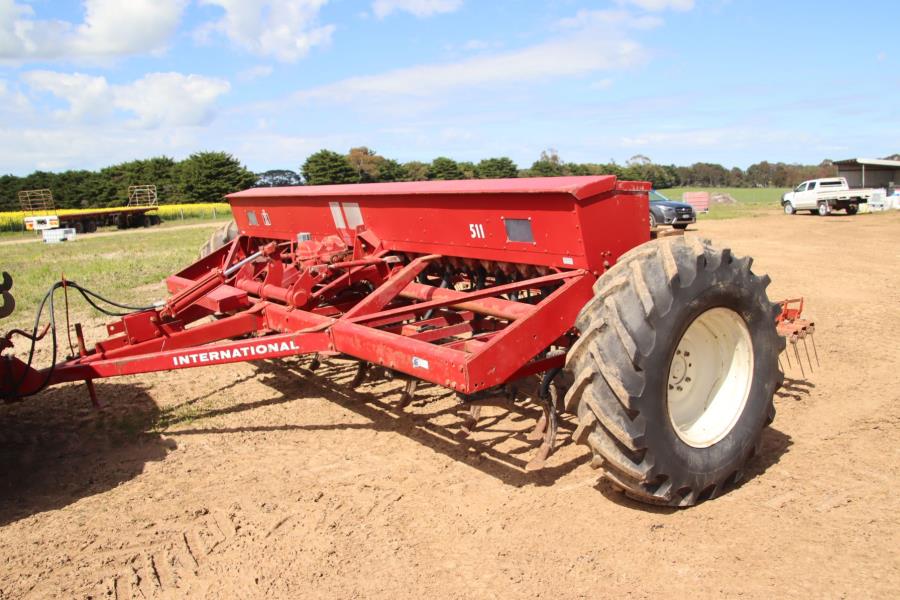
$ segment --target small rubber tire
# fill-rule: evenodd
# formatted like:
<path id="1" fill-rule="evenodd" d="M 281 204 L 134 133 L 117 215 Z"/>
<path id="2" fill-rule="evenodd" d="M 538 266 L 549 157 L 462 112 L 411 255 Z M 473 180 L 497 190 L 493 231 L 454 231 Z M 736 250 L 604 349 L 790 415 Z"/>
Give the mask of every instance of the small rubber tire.
<path id="1" fill-rule="evenodd" d="M 566 368 L 574 380 L 566 395 L 565 408 L 579 417 L 574 441 L 588 445 L 593 455 L 592 466 L 601 469 L 601 477 L 632 498 L 647 503 L 684 507 L 718 496 L 741 479 L 745 466 L 757 451 L 763 429 L 774 419 L 773 395 L 784 380 L 777 360 L 786 343 L 776 332 L 775 319 L 781 308 L 769 301 L 765 291 L 770 278 L 753 274 L 751 258 L 735 258 L 728 249 L 718 249 L 698 238 L 659 238 L 629 251 L 595 283 L 593 299 L 582 309 L 575 323 L 580 336 L 567 355 Z M 748 338 L 745 347 L 753 359 L 745 370 L 745 395 L 718 439 L 700 447 L 685 440 L 670 415 L 670 377 L 677 347 L 695 320 L 718 308 L 727 308 L 745 324 Z"/>
<path id="2" fill-rule="evenodd" d="M 852 203 L 846 206 L 846 214 L 850 215 L 854 215 L 858 213 L 859 205 L 855 203 Z"/>
<path id="3" fill-rule="evenodd" d="M 816 211 L 819 216 L 827 216 L 831 213 L 830 208 L 826 202 L 821 202 L 817 204 L 817 209 Z"/>
<path id="4" fill-rule="evenodd" d="M 657 228 L 657 222 L 655 216 L 651 211 L 649 221 L 651 230 Z"/>
<path id="5" fill-rule="evenodd" d="M 785 202 L 783 205 L 783 209 L 785 214 L 790 215 L 795 215 L 796 211 L 792 203 L 790 202 Z"/>
<path id="6" fill-rule="evenodd" d="M 200 247 L 199 254 L 200 258 L 205 257 L 228 244 L 238 237 L 239 232 L 235 221 L 231 220 L 226 224 L 216 229 L 211 235 L 209 240 Z"/>

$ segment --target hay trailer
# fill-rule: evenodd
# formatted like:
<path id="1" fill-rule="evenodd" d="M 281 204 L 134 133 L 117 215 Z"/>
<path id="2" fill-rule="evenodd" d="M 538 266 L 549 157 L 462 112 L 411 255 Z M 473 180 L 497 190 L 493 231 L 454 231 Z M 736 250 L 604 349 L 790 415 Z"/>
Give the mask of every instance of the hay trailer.
<path id="1" fill-rule="evenodd" d="M 129 200 L 125 207 L 68 210 L 64 212 L 58 211 L 50 189 L 22 190 L 18 192 L 19 203 L 24 215 L 24 227 L 26 231 L 39 231 L 58 228 L 72 228 L 78 233 L 93 233 L 100 227 L 114 226 L 120 229 L 154 226 L 160 224 L 161 220 L 157 213 L 158 209 L 156 185 L 138 185 L 128 187 Z"/>
<path id="2" fill-rule="evenodd" d="M 573 439 L 588 446 L 603 477 L 635 499 L 684 507 L 716 496 L 739 480 L 774 415 L 773 396 L 783 379 L 778 359 L 787 338 L 808 325 L 799 314 L 767 299 L 768 277 L 753 274 L 750 261 L 693 236 L 650 240 L 647 182 L 620 181 L 611 176 L 255 188 L 229 196 L 236 225 L 215 235 L 202 258 L 166 279 L 170 297 L 151 306 L 131 307 L 111 302 L 74 281 L 57 282 L 46 295 L 31 332 L 12 332 L 0 341 L 8 349 L 0 364 L 0 390 L 7 400 L 18 400 L 61 382 L 84 381 L 95 403 L 94 379 L 309 354 L 312 368 L 324 357 L 338 355 L 359 360 L 359 381 L 369 368 L 407 379 L 403 403 L 422 380 L 453 390 L 473 410 L 531 382 L 543 414 L 534 430 L 541 442 L 527 468 L 540 469 L 554 447 L 559 415 L 568 412 L 578 420 Z M 89 345 L 76 325 L 77 356 L 59 362 L 52 297 L 61 292 L 82 294 L 92 305 L 118 317 L 107 325 L 108 337 Z M 40 370 L 33 365 L 34 345 L 49 330 L 54 364 Z M 10 354 L 14 334 L 24 335 L 26 353 Z M 41 312 L 49 305 L 51 323 L 41 331 Z"/>

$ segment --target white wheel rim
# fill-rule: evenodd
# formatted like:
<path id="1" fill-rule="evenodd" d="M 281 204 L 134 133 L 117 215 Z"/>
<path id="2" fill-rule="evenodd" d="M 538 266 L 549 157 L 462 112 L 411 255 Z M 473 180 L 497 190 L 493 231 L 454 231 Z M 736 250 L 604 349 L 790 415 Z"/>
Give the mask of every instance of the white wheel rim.
<path id="1" fill-rule="evenodd" d="M 788 203 L 784 205 L 784 212 L 787 214 L 791 214 L 793 213 L 793 209 L 792 204 Z"/>
<path id="2" fill-rule="evenodd" d="M 752 381 L 753 363 L 752 341 L 746 323 L 740 315 L 731 309 L 717 307 L 705 311 L 690 324 L 679 342 L 668 371 L 667 390 L 667 404 L 670 421 L 679 438 L 691 447 L 702 448 L 712 446 L 728 435 L 742 414 L 748 398 Z"/>

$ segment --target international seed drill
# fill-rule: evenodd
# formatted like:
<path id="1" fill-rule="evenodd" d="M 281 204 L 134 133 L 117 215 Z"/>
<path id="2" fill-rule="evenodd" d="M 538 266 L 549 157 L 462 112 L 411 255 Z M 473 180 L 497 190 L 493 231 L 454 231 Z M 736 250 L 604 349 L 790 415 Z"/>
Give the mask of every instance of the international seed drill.
<path id="1" fill-rule="evenodd" d="M 15 330 L 0 339 L 0 351 L 11 349 L 14 334 L 31 340 L 27 358 L 0 356 L 0 395 L 12 402 L 62 382 L 84 381 L 96 405 L 93 379 L 308 354 L 314 369 L 321 357 L 340 355 L 359 360 L 358 383 L 370 366 L 407 380 L 402 402 L 409 402 L 420 379 L 454 391 L 474 411 L 527 379 L 536 383 L 535 400 L 544 410 L 530 438 L 543 440 L 528 468 L 539 469 L 553 448 L 559 413 L 569 412 L 577 421 L 572 439 L 588 446 L 603 478 L 635 499 L 684 507 L 714 497 L 738 481 L 774 414 L 773 396 L 783 379 L 779 358 L 787 339 L 795 343 L 813 331 L 795 303 L 770 303 L 765 291 L 770 279 L 751 272 L 751 261 L 692 236 L 650 239 L 647 183 L 596 176 L 580 177 L 453 181 L 253 189 L 229 195 L 236 225 L 213 236 L 201 259 L 166 279 L 170 298 L 146 308 L 116 304 L 72 281 L 57 282 L 43 299 L 32 332 Z M 80 293 L 91 305 L 119 318 L 107 325 L 108 337 L 89 348 L 77 324 L 73 356 L 59 363 L 54 296 L 60 289 Z M 33 367 L 35 343 L 50 330 L 53 364 L 43 369 Z M 8 279 L 1 290 L 9 313 L 12 301 Z M 49 305 L 49 325 L 40 328 L 44 305 Z"/>

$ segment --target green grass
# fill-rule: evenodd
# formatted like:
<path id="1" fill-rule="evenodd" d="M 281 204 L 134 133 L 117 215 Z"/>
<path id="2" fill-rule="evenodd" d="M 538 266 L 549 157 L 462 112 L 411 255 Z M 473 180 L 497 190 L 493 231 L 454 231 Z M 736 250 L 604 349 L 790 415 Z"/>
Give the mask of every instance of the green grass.
<path id="1" fill-rule="evenodd" d="M 164 297 L 165 291 L 160 283 L 167 276 L 188 265 L 196 259 L 199 247 L 222 222 L 214 221 L 207 227 L 173 230 L 131 231 L 123 235 L 92 237 L 88 235 L 80 236 L 76 241 L 50 245 L 38 243 L 8 244 L 0 247 L 0 271 L 8 271 L 14 278 L 12 293 L 17 303 L 14 313 L 0 323 L 0 330 L 31 325 L 38 305 L 49 287 L 64 273 L 66 277 L 112 300 L 137 305 L 145 305 Z M 73 316 L 81 318 L 97 313 L 86 304 L 77 292 L 68 294 Z M 56 296 L 57 318 L 63 319 L 63 296 L 59 290 Z"/>
<path id="2" fill-rule="evenodd" d="M 776 188 L 721 188 L 680 187 L 658 190 L 661 194 L 674 201 L 682 201 L 683 192 L 707 191 L 712 195 L 718 193 L 730 194 L 737 202 L 733 204 L 719 204 L 711 202 L 709 214 L 699 214 L 699 219 L 726 219 L 742 217 L 753 217 L 781 213 L 780 200 L 786 189 Z"/>

